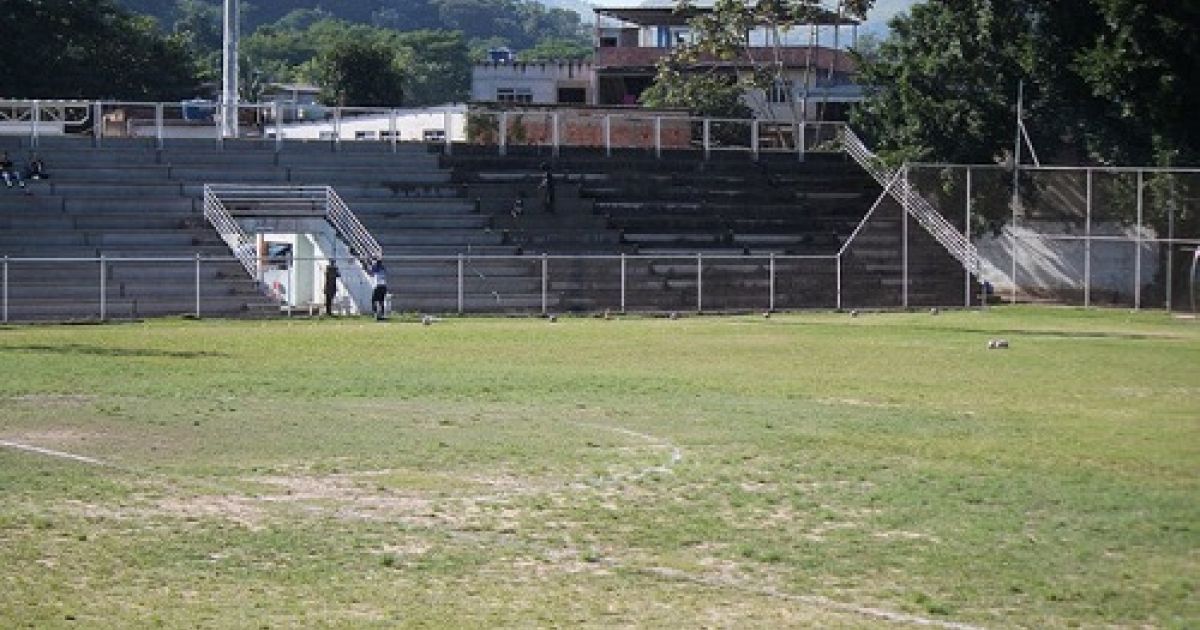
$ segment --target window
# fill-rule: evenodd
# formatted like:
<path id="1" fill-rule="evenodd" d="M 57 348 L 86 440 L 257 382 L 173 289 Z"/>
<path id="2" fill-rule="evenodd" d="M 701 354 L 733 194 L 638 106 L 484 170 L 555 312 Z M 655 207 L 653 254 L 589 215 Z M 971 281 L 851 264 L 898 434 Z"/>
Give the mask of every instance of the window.
<path id="1" fill-rule="evenodd" d="M 564 87 L 558 89 L 558 103 L 571 103 L 582 104 L 586 102 L 586 92 L 585 88 L 570 88 Z"/>
<path id="2" fill-rule="evenodd" d="M 335 132 L 331 131 L 319 131 L 319 140 L 335 140 L 336 136 Z"/>
<path id="3" fill-rule="evenodd" d="M 793 83 L 788 80 L 781 80 L 776 82 L 767 90 L 769 103 L 786 103 L 792 101 L 791 95 L 793 90 Z"/>
<path id="4" fill-rule="evenodd" d="M 355 131 L 355 140 L 362 140 L 375 139 L 377 133 L 373 131 Z"/>
<path id="5" fill-rule="evenodd" d="M 423 141 L 428 142 L 445 142 L 445 129 L 424 129 L 422 133 Z"/>
<path id="6" fill-rule="evenodd" d="M 497 93 L 496 98 L 497 102 L 522 103 L 533 103 L 533 98 L 531 88 L 497 88 Z"/>

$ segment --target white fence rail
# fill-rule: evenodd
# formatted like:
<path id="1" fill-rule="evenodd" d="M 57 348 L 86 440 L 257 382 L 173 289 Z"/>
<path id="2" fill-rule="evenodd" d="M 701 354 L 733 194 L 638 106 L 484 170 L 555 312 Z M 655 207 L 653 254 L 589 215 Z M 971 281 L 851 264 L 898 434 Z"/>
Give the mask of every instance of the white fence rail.
<path id="1" fill-rule="evenodd" d="M 826 256 L 781 256 L 653 255 L 396 256 L 385 258 L 391 280 L 389 302 L 399 311 L 434 313 L 512 313 L 545 314 L 571 311 L 629 313 L 695 312 L 700 313 L 763 312 L 815 309 L 903 308 L 898 296 L 882 300 L 870 292 L 881 278 L 871 275 L 864 284 L 845 252 Z M 196 255 L 175 257 L 97 257 L 75 258 L 0 257 L 0 313 L 2 321 L 121 319 L 129 317 L 175 315 L 201 316 L 279 315 L 321 311 L 315 303 L 275 303 L 256 291 L 234 296 L 222 269 L 245 264 L 240 258 Z M 1152 242 L 1187 252 L 1191 275 L 1181 274 L 1162 296 L 1143 295 L 1141 306 L 1196 311 L 1197 260 L 1192 253 L 1200 239 Z M 58 273 L 74 279 L 46 293 L 45 274 Z M 269 262 L 291 267 L 318 259 L 291 257 Z M 1098 239 L 1094 243 L 1116 242 L 1124 246 L 1145 245 L 1145 241 Z M 968 295 L 960 307 L 978 306 L 977 296 Z M 950 299 L 928 305 L 955 306 Z M 1115 306 L 1133 306 L 1128 297 Z M 165 273 L 171 281 L 154 282 Z M 143 271 L 151 276 L 136 280 Z"/>
<path id="2" fill-rule="evenodd" d="M 660 157 L 670 150 L 702 150 L 707 158 L 717 153 L 742 153 L 756 160 L 762 154 L 792 154 L 802 161 L 809 152 L 839 152 L 836 139 L 843 122 L 698 118 L 642 110 L 598 113 L 587 110 L 496 110 L 450 106 L 419 109 L 344 107 L 269 102 L 238 105 L 238 125 L 227 128 L 223 123 L 221 106 L 207 102 L 65 101 L 26 99 L 0 99 L 0 136 L 25 137 L 33 148 L 52 136 L 85 136 L 97 146 L 131 140 L 148 142 L 161 149 L 173 142 L 209 140 L 219 149 L 232 140 L 257 141 L 282 152 L 289 142 L 327 141 L 336 150 L 363 143 L 385 144 L 395 152 L 403 142 L 439 146 L 448 155 L 456 145 L 474 145 L 501 154 L 528 149 L 546 150 L 557 156 L 562 149 L 579 148 L 604 149 L 607 154 L 627 150 L 647 150 Z"/>

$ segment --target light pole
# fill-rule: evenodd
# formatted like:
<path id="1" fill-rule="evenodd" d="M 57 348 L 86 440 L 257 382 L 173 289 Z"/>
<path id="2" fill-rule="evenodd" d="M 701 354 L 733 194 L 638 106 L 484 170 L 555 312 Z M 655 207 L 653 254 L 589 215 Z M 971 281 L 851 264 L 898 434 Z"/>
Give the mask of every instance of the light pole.
<path id="1" fill-rule="evenodd" d="M 240 0 L 225 0 L 224 5 L 223 75 L 222 108 L 222 135 L 226 138 L 236 138 L 238 134 L 238 50 L 239 30 L 238 17 L 240 13 L 239 6 Z"/>

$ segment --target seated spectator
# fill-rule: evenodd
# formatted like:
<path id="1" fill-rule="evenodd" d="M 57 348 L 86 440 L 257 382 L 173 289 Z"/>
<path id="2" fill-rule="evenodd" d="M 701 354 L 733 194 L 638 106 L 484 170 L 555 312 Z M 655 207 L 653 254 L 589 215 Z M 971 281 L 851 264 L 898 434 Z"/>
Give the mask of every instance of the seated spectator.
<path id="1" fill-rule="evenodd" d="M 22 188 L 26 187 L 20 172 L 16 170 L 12 161 L 9 157 L 8 152 L 4 151 L 0 156 L 0 174 L 3 178 L 7 187 L 12 189 L 14 180 Z"/>
<path id="2" fill-rule="evenodd" d="M 36 180 L 48 179 L 50 176 L 46 169 L 44 161 L 36 154 L 33 155 L 26 168 L 25 173 L 25 179 Z"/>

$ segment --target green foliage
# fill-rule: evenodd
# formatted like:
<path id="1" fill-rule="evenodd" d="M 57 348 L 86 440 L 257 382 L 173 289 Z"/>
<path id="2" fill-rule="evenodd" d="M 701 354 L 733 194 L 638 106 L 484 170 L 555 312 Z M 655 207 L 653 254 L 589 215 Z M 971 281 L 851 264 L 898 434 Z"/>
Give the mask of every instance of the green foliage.
<path id="1" fill-rule="evenodd" d="M 1194 78 L 1200 70 L 1200 36 L 1194 26 L 1200 22 L 1200 7 L 1193 3 L 1166 3 L 1152 10 L 1147 3 L 1130 0 L 969 0 L 959 1 L 933 0 L 913 6 L 910 15 L 894 19 L 890 37 L 869 57 L 861 57 L 861 80 L 872 87 L 871 99 L 855 112 L 854 119 L 883 153 L 893 158 L 964 162 L 991 162 L 1012 159 L 1017 82 L 1025 81 L 1025 122 L 1041 157 L 1109 163 L 1194 163 L 1200 156 L 1200 134 L 1184 103 L 1200 101 L 1200 88 Z"/>
<path id="2" fill-rule="evenodd" d="M 396 49 L 382 42 L 356 39 L 349 39 L 338 42 L 320 54 L 315 62 L 322 91 L 321 98 L 327 104 L 343 106 L 392 106 L 403 103 L 405 77 L 400 65 Z"/>
<path id="3" fill-rule="evenodd" d="M 710 10 L 697 11 L 694 0 L 680 0 L 675 11 L 695 14 L 688 21 L 693 40 L 675 48 L 659 63 L 654 85 L 642 96 L 642 103 L 657 107 L 682 107 L 704 116 L 749 117 L 751 110 L 740 97 L 749 88 L 763 89 L 783 81 L 783 68 L 772 63 L 770 54 L 755 53 L 748 36 L 753 29 L 763 29 L 772 35 L 771 41 L 781 41 L 776 35 L 797 26 L 836 17 L 817 0 L 714 0 Z M 875 0 L 851 0 L 837 3 L 841 16 L 863 18 Z M 753 71 L 741 78 L 717 70 L 705 60 L 740 61 Z"/>
<path id="4" fill-rule="evenodd" d="M 594 52 L 590 43 L 576 39 L 558 38 L 549 38 L 541 41 L 532 48 L 520 52 L 517 56 L 518 61 L 525 62 L 576 60 L 584 60 L 590 58 Z"/>
<path id="5" fill-rule="evenodd" d="M 470 82 L 470 68 L 467 45 L 460 31 L 419 30 L 399 33 L 394 39 L 395 43 L 406 51 L 406 104 L 411 106 L 436 105 L 467 100 Z"/>
<path id="6" fill-rule="evenodd" d="M 664 63 L 659 66 L 656 82 L 641 94 L 641 102 L 649 107 L 686 109 L 698 116 L 743 119 L 750 117 L 750 108 L 741 100 L 745 86 L 729 75 L 712 73 L 696 74 L 668 67 Z"/>
<path id="7" fill-rule="evenodd" d="M 248 34 L 261 27 L 274 24 L 291 17 L 319 12 L 323 17 L 402 31 L 419 30 L 461 30 L 468 41 L 496 36 L 505 39 L 515 48 L 530 48 L 545 38 L 565 38 L 586 41 L 586 34 L 582 32 L 581 16 L 574 11 L 548 7 L 534 0 L 319 0 L 277 0 L 252 2 L 242 0 L 244 33 Z M 178 19 L 182 9 L 169 0 L 119 0 L 121 4 L 153 16 L 164 24 L 172 24 Z M 200 3 L 221 6 L 221 0 L 193 0 Z M 308 24 L 294 24 L 287 27 L 303 30 Z"/>
<path id="8" fill-rule="evenodd" d="M 4 40 L 0 48 L 0 94 L 10 97 L 43 98 L 107 98 L 131 100 L 172 100 L 192 95 L 197 82 L 196 69 L 189 57 L 187 43 L 183 38 L 164 35 L 152 19 L 133 15 L 115 6 L 111 0 L 80 2 L 68 0 L 7 0 L 0 4 L 0 23 L 6 24 Z"/>

